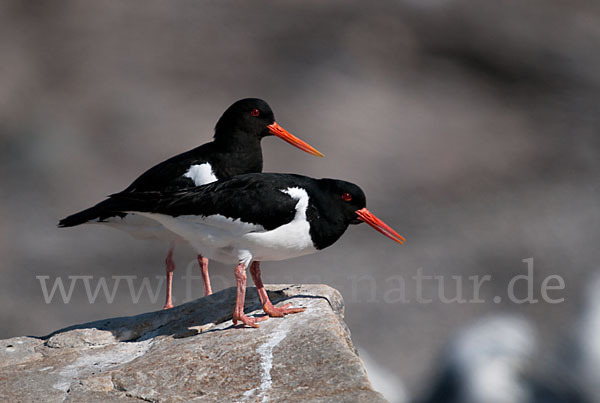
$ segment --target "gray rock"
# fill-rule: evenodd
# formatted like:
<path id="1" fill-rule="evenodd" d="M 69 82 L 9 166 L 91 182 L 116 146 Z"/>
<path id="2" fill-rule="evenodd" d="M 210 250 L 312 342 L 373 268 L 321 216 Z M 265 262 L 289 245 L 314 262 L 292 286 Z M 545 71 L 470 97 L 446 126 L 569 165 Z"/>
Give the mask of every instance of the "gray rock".
<path id="1" fill-rule="evenodd" d="M 189 401 L 305 401 L 324 402 L 353 401 L 376 402 L 386 401 L 373 389 L 343 321 L 343 301 L 339 292 L 325 285 L 274 285 L 266 287 L 274 303 L 286 300 L 294 305 L 307 307 L 306 312 L 261 322 L 259 329 L 234 327 L 231 321 L 236 289 L 231 288 L 168 310 L 92 322 L 63 329 L 43 338 L 21 337 L 0 341 L 0 401 L 45 401 L 92 402 L 129 401 L 170 402 Z M 255 289 L 250 288 L 247 293 L 246 312 L 253 316 L 263 314 Z"/>

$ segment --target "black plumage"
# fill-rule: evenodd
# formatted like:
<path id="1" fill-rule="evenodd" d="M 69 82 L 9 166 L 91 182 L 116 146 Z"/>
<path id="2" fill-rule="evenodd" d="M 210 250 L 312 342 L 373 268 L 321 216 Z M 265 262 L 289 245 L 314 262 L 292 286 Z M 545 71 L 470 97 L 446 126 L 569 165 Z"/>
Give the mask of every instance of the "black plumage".
<path id="1" fill-rule="evenodd" d="M 70 227 L 91 222 L 103 222 L 129 233 L 134 237 L 140 239 L 160 239 L 168 241 L 170 245 L 166 260 L 166 295 L 165 310 L 173 306 L 171 292 L 174 267 L 173 252 L 175 245 L 180 239 L 161 225 L 151 221 L 145 221 L 139 217 L 128 217 L 128 213 L 118 209 L 119 200 L 134 193 L 173 192 L 231 177 L 240 174 L 261 172 L 263 165 L 260 141 L 264 136 L 274 135 L 310 154 L 318 156 L 324 156 L 311 146 L 297 138 L 277 124 L 271 109 L 266 102 L 255 98 L 239 100 L 229 107 L 217 122 L 213 141 L 168 159 L 146 171 L 124 190 L 92 207 L 59 221 L 59 227 Z M 197 257 L 203 277 L 206 296 L 212 293 L 208 271 L 208 260 L 200 250 Z"/>
<path id="2" fill-rule="evenodd" d="M 134 192 L 150 192 L 154 191 L 169 192 L 201 185 L 184 174 L 194 165 L 209 164 L 216 179 L 223 179 L 240 174 L 262 172 L 263 160 L 260 141 L 265 137 L 274 134 L 310 153 L 320 155 L 316 150 L 285 132 L 278 126 L 274 130 L 275 117 L 270 107 L 265 101 L 254 98 L 238 100 L 228 108 L 217 122 L 213 141 L 165 160 L 145 172 L 119 194 L 126 194 Z M 92 207 L 59 221 L 59 227 L 70 227 L 93 221 L 102 221 L 115 216 L 106 215 L 112 202 L 106 200 Z"/>
<path id="3" fill-rule="evenodd" d="M 310 225 L 310 234 L 316 249 L 322 249 L 334 243 L 345 231 L 349 224 L 359 224 L 355 212 L 366 206 L 366 198 L 363 191 L 357 186 L 348 182 L 332 179 L 315 179 L 304 176 L 292 174 L 264 173 L 262 174 L 246 174 L 198 187 L 172 192 L 123 192 L 113 195 L 107 200 L 95 206 L 95 215 L 102 217 L 122 216 L 128 213 L 141 212 L 163 214 L 175 217 L 185 215 L 208 216 L 219 215 L 247 223 L 260 225 L 268 231 L 289 223 L 295 218 L 297 200 L 282 191 L 291 188 L 304 189 L 309 197 L 306 217 Z M 352 199 L 348 202 L 342 199 L 342 194 L 350 194 Z"/>

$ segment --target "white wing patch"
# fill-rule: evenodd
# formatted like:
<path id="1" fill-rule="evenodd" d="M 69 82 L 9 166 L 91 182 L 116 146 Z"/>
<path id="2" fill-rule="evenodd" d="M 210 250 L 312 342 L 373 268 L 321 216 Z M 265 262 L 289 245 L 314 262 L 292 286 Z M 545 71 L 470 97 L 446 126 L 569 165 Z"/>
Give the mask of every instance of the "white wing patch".
<path id="1" fill-rule="evenodd" d="M 183 176 L 189 178 L 193 180 L 196 186 L 201 186 L 218 180 L 214 174 L 211 165 L 208 163 L 204 163 L 202 164 L 192 165 L 189 169 Z"/>
<path id="2" fill-rule="evenodd" d="M 123 218 L 117 217 L 112 217 L 100 223 L 122 230 L 128 233 L 135 239 L 156 239 L 167 240 L 180 239 L 179 236 L 168 230 L 155 219 L 149 219 L 139 212 L 132 212 Z M 192 179 L 196 186 L 204 185 L 218 180 L 217 179 L 209 163 L 191 165 L 188 170 L 183 176 Z M 99 221 L 89 221 L 94 223 Z"/>

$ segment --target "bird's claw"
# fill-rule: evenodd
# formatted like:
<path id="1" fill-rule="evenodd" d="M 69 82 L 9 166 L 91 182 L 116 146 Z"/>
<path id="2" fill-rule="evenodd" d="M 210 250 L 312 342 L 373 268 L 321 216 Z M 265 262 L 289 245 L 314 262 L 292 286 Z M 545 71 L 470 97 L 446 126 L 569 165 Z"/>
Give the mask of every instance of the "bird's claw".
<path id="1" fill-rule="evenodd" d="M 255 328 L 259 328 L 259 325 L 257 323 L 268 319 L 268 316 L 260 317 L 251 317 L 244 315 L 246 314 L 238 315 L 234 314 L 233 318 L 232 320 L 234 325 L 237 325 L 238 321 L 239 321 L 248 326 Z"/>
<path id="2" fill-rule="evenodd" d="M 272 305 L 273 304 L 269 302 L 263 305 L 263 309 L 266 314 L 271 317 L 282 317 L 289 314 L 299 313 L 305 311 L 307 308 L 288 308 L 292 304 L 288 303 L 280 307 L 276 307 Z"/>

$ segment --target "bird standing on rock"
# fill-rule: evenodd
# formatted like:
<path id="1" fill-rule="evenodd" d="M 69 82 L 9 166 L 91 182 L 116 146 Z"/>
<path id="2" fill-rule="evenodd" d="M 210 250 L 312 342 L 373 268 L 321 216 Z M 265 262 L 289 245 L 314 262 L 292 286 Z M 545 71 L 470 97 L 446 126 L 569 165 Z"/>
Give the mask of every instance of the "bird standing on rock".
<path id="1" fill-rule="evenodd" d="M 249 173 L 199 187 L 175 192 L 125 192 L 114 195 L 97 207 L 100 217 L 128 215 L 141 216 L 154 221 L 176 234 L 205 256 L 223 263 L 234 263 L 237 288 L 236 306 L 233 315 L 234 325 L 239 322 L 252 327 L 258 327 L 257 323 L 267 317 L 248 317 L 243 312 L 246 287 L 246 269 L 249 265 L 265 313 L 270 316 L 280 317 L 288 314 L 302 312 L 305 308 L 290 308 L 290 303 L 278 308 L 273 306 L 262 283 L 259 262 L 282 260 L 313 253 L 325 248 L 337 241 L 350 225 L 364 222 L 401 245 L 405 239 L 366 209 L 366 197 L 358 186 L 348 182 L 332 179 L 315 179 L 299 175 L 267 173 Z"/>
<path id="2" fill-rule="evenodd" d="M 163 239 L 171 242 L 166 261 L 166 273 L 167 277 L 165 310 L 172 307 L 172 279 L 175 266 L 173 259 L 174 246 L 181 238 L 153 220 L 124 212 L 109 211 L 105 207 L 118 197 L 141 192 L 168 192 L 203 185 L 240 174 L 261 172 L 263 167 L 261 141 L 263 137 L 274 135 L 315 156 L 323 156 L 319 151 L 291 134 L 277 124 L 270 106 L 263 100 L 252 98 L 238 100 L 228 108 L 217 122 L 213 141 L 173 157 L 151 168 L 135 180 L 128 188 L 95 206 L 65 218 L 59 222 L 59 227 L 70 227 L 86 223 L 103 223 L 125 231 L 138 239 Z M 212 293 L 208 271 L 208 259 L 202 250 L 198 249 L 198 259 L 204 282 L 205 296 Z"/>

